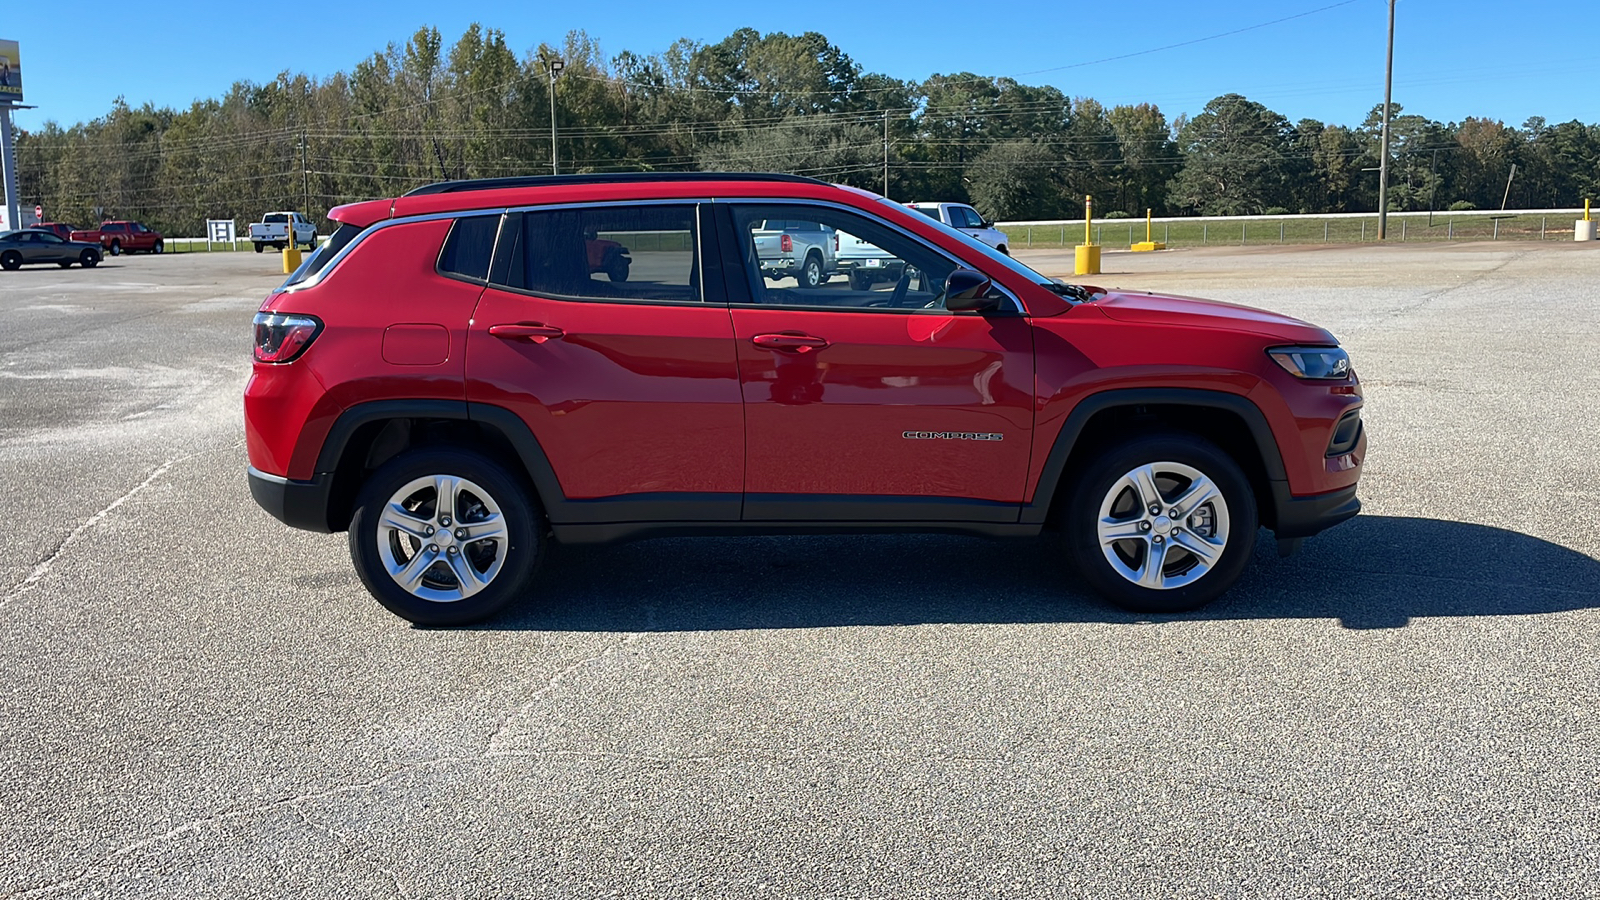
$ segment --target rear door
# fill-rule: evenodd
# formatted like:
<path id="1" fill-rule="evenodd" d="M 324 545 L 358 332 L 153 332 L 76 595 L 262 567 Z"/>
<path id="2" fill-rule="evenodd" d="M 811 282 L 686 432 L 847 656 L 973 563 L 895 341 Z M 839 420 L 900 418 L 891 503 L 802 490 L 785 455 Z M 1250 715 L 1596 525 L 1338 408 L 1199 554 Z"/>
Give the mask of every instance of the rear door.
<path id="1" fill-rule="evenodd" d="M 1013 298 L 1004 297 L 1005 311 L 995 314 L 953 313 L 943 308 L 943 280 L 963 262 L 883 221 L 829 205 L 731 204 L 723 226 L 731 254 L 725 259 L 746 421 L 745 520 L 952 521 L 1015 522 L 1023 499 L 1033 426 L 1033 347 L 1031 325 Z M 813 226 L 854 235 L 881 249 L 898 278 L 868 285 L 838 279 L 810 289 L 793 278 L 762 278 L 754 244 L 758 224 L 767 219 L 809 222 Z"/>
<path id="2" fill-rule="evenodd" d="M 475 311 L 467 352 L 467 399 L 512 411 L 526 423 L 547 455 L 565 500 L 549 511 L 556 522 L 736 521 L 743 489 L 743 411 L 731 327 L 719 270 L 713 267 L 715 289 L 706 292 L 698 206 L 682 203 L 641 203 L 541 209 L 506 215 L 490 281 Z M 588 251 L 602 245 L 627 265 L 594 266 Z"/>

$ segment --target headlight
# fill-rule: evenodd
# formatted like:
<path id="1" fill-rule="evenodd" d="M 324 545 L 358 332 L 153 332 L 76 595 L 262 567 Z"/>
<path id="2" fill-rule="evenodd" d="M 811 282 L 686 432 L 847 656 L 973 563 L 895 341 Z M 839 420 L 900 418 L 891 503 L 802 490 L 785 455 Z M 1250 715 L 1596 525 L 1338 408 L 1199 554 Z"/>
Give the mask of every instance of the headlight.
<path id="1" fill-rule="evenodd" d="M 1277 347 L 1268 349 L 1269 355 L 1285 370 L 1301 379 L 1341 380 L 1348 377 L 1350 364 L 1347 352 L 1339 347 Z"/>

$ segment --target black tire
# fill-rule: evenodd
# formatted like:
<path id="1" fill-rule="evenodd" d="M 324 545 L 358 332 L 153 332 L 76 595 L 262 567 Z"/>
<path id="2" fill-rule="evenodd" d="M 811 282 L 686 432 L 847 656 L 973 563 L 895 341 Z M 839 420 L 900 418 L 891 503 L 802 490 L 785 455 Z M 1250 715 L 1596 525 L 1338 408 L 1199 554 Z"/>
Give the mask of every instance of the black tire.
<path id="1" fill-rule="evenodd" d="M 630 274 L 631 260 L 616 254 L 605 264 L 605 270 L 609 280 L 614 283 L 626 282 Z"/>
<path id="2" fill-rule="evenodd" d="M 1009 256 L 1010 255 L 1009 250 L 1007 245 L 1001 245 L 996 248 L 1001 254 Z"/>
<path id="3" fill-rule="evenodd" d="M 277 251 L 283 251 L 285 248 L 285 244 L 281 242 L 276 242 L 271 246 Z"/>
<path id="4" fill-rule="evenodd" d="M 819 288 L 825 279 L 822 270 L 822 263 L 820 257 L 814 253 L 807 256 L 797 277 L 800 286 L 806 288 Z"/>
<path id="5" fill-rule="evenodd" d="M 72 265 L 72 261 L 62 261 L 58 262 L 58 266 L 64 269 L 68 268 Z"/>
<path id="6" fill-rule="evenodd" d="M 873 280 L 870 273 L 860 270 L 852 270 L 849 274 L 849 280 L 851 289 L 858 291 L 862 291 L 869 290 L 873 284 Z"/>
<path id="7" fill-rule="evenodd" d="M 423 449 L 404 453 L 380 467 L 361 487 L 348 534 L 351 555 L 359 577 L 370 593 L 388 610 L 415 623 L 436 626 L 462 625 L 488 618 L 525 593 L 544 555 L 547 529 L 542 512 L 520 479 L 488 458 L 472 452 L 449 449 Z M 429 599 L 401 586 L 389 572 L 380 543 L 380 520 L 391 499 L 413 482 L 443 474 L 469 482 L 488 495 L 486 503 L 464 487 L 462 505 L 498 507 L 505 526 L 505 537 L 485 543 L 500 560 L 498 567 L 478 592 L 451 601 Z M 418 590 L 450 592 L 460 581 L 451 573 L 444 554 L 434 552 L 435 562 L 417 571 Z M 382 544 L 395 559 L 409 552 L 408 560 L 416 561 L 428 548 L 389 529 L 383 529 Z M 437 494 L 417 507 L 432 529 L 443 529 L 443 511 L 435 509 Z M 447 530 L 474 524 L 470 519 L 451 523 Z M 439 542 L 451 541 L 450 534 Z M 468 559 L 464 550 L 459 559 Z"/>
<path id="8" fill-rule="evenodd" d="M 122 248 L 119 240 L 114 240 L 109 247 L 109 252 L 114 256 L 120 256 L 122 253 Z"/>
<path id="9" fill-rule="evenodd" d="M 20 268 L 23 262 L 21 255 L 15 251 L 8 251 L 0 255 L 0 267 L 11 272 Z"/>
<path id="10" fill-rule="evenodd" d="M 157 255 L 164 253 L 164 242 L 159 240 L 154 244 L 152 252 Z"/>
<path id="11" fill-rule="evenodd" d="M 1067 556 L 1084 580 L 1107 600 L 1128 610 L 1144 613 L 1174 613 L 1195 609 L 1217 598 L 1235 583 L 1251 557 L 1259 521 L 1254 493 L 1239 464 L 1212 443 L 1192 434 L 1165 432 L 1136 437 L 1097 452 L 1067 491 L 1062 528 Z M 1209 479 L 1220 493 L 1221 505 L 1202 503 L 1195 512 L 1172 519 L 1167 508 L 1152 516 L 1151 528 L 1140 522 L 1148 511 L 1131 488 L 1117 488 L 1127 474 L 1154 463 L 1159 476 L 1154 485 L 1166 504 L 1175 501 L 1194 482 L 1184 483 L 1185 476 L 1170 473 L 1184 466 Z M 1208 518 L 1214 536 L 1219 528 L 1222 536 L 1221 552 L 1208 568 L 1201 557 L 1185 550 L 1168 559 L 1167 550 L 1193 544 L 1197 530 L 1204 532 Z M 1100 531 L 1103 507 L 1110 504 L 1112 517 L 1126 522 L 1142 535 L 1102 546 Z M 1115 555 L 1125 568 L 1153 574 L 1154 579 L 1176 585 L 1165 589 L 1138 584 L 1111 560 Z M 1160 544 L 1164 564 L 1151 571 L 1147 554 Z M 1155 536 L 1163 527 L 1172 529 L 1165 539 Z"/>
<path id="12" fill-rule="evenodd" d="M 94 268 L 100 261 L 100 256 L 95 251 L 86 249 L 80 255 L 78 261 L 83 268 Z"/>
<path id="13" fill-rule="evenodd" d="M 264 247 L 263 243 L 257 242 L 253 242 L 254 251 L 259 254 L 264 252 Z"/>

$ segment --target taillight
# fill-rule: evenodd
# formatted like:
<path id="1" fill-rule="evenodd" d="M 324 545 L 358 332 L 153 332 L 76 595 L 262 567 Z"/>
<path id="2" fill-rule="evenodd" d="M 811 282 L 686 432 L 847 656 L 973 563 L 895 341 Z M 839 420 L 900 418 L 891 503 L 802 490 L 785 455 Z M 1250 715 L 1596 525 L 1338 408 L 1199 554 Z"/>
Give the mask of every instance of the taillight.
<path id="1" fill-rule="evenodd" d="M 839 236 L 836 232 L 833 239 L 834 249 L 837 253 L 840 249 L 840 240 Z"/>
<path id="2" fill-rule="evenodd" d="M 302 354 L 322 329 L 322 322 L 311 316 L 258 312 L 254 319 L 254 358 L 260 362 L 278 364 L 290 362 Z"/>
<path id="3" fill-rule="evenodd" d="M 780 252 L 789 253 L 793 251 L 793 242 L 791 236 L 787 234 L 783 234 L 780 238 Z"/>

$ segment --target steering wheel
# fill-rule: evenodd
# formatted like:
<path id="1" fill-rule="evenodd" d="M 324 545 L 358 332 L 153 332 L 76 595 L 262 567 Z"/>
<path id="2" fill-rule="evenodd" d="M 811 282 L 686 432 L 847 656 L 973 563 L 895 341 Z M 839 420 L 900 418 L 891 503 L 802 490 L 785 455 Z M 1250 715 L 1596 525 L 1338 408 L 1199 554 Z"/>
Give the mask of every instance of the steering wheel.
<path id="1" fill-rule="evenodd" d="M 893 308 L 900 308 L 905 300 L 913 274 L 917 274 L 917 270 L 908 264 L 902 268 L 902 273 L 895 286 L 887 304 Z"/>

